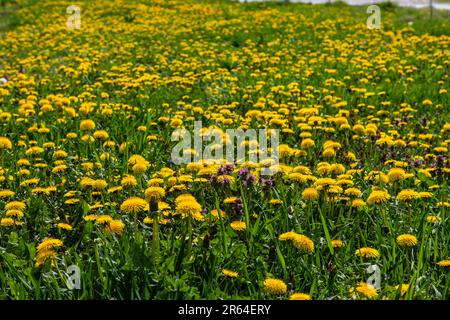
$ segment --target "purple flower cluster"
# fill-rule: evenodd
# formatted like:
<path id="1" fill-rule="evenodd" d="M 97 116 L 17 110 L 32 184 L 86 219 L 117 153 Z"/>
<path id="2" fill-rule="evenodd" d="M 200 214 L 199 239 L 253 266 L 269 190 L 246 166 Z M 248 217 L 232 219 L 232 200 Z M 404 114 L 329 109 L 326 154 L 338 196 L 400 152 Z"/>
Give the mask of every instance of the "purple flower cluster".
<path id="1" fill-rule="evenodd" d="M 232 214 L 235 215 L 239 215 L 243 213 L 243 205 L 242 200 L 239 196 L 232 205 Z"/>
<path id="2" fill-rule="evenodd" d="M 274 184 L 274 182 L 272 178 L 265 178 L 261 177 L 260 180 L 260 184 L 263 189 L 263 190 L 267 190 L 271 188 Z"/>
<path id="3" fill-rule="evenodd" d="M 218 169 L 217 174 L 215 174 L 211 175 L 209 182 L 212 183 L 216 183 L 222 186 L 229 185 L 231 184 L 231 180 L 226 176 L 230 176 L 233 173 L 234 169 L 234 164 L 225 164 Z M 219 179 L 217 178 L 222 177 Z"/>
<path id="4" fill-rule="evenodd" d="M 243 168 L 238 171 L 238 176 L 241 181 L 242 181 L 242 185 L 245 187 L 250 186 L 254 184 L 256 180 L 256 176 L 250 172 L 249 168 Z"/>
<path id="5" fill-rule="evenodd" d="M 231 175 L 233 173 L 234 169 L 234 164 L 226 164 L 222 166 L 218 169 L 218 174 L 221 175 Z"/>

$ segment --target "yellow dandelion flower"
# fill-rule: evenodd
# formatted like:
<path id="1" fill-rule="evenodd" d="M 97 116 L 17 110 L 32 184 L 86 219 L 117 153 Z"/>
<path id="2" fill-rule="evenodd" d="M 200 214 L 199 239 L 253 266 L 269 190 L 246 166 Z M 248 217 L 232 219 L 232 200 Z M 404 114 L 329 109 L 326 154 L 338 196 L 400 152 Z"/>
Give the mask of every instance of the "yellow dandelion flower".
<path id="1" fill-rule="evenodd" d="M 400 290 L 400 295 L 403 296 L 408 292 L 410 285 L 408 284 L 400 284 L 396 286 L 395 287 L 395 288 L 397 291 Z"/>
<path id="2" fill-rule="evenodd" d="M 229 197 L 225 199 L 224 198 L 224 203 L 227 204 L 235 203 L 238 199 L 237 197 Z"/>
<path id="3" fill-rule="evenodd" d="M 377 290 L 373 285 L 362 282 L 354 289 L 350 291 L 354 292 L 355 289 L 356 291 L 357 292 L 362 294 L 366 297 L 372 299 L 372 298 L 376 298 L 378 295 Z"/>
<path id="4" fill-rule="evenodd" d="M 310 295 L 305 293 L 294 293 L 289 296 L 289 300 L 312 300 L 312 299 Z"/>
<path id="5" fill-rule="evenodd" d="M 98 215 L 100 216 L 96 216 L 95 222 L 98 224 L 103 225 L 108 224 L 114 219 L 109 215 Z"/>
<path id="6" fill-rule="evenodd" d="M 144 224 L 149 225 L 153 224 L 153 219 L 150 217 L 145 217 L 143 221 Z"/>
<path id="7" fill-rule="evenodd" d="M 242 231 L 246 230 L 246 223 L 243 221 L 232 221 L 230 225 L 233 230 L 238 231 Z"/>
<path id="8" fill-rule="evenodd" d="M 354 199 L 356 200 L 352 200 L 351 206 L 359 209 L 364 208 L 362 207 L 366 206 L 366 202 L 361 199 Z"/>
<path id="9" fill-rule="evenodd" d="M 37 251 L 48 250 L 63 246 L 63 242 L 61 240 L 53 238 L 48 238 L 43 241 L 37 246 Z"/>
<path id="10" fill-rule="evenodd" d="M 344 193 L 345 195 L 353 197 L 358 197 L 362 194 L 361 190 L 360 190 L 357 188 L 349 188 L 344 191 Z"/>
<path id="11" fill-rule="evenodd" d="M 57 226 L 58 228 L 63 229 L 69 231 L 71 231 L 73 229 L 72 226 L 66 223 L 58 223 Z"/>
<path id="12" fill-rule="evenodd" d="M 365 258 L 376 258 L 380 257 L 380 254 L 378 250 L 370 247 L 363 247 L 361 248 L 360 248 L 355 251 L 355 255 L 358 256 Z"/>
<path id="13" fill-rule="evenodd" d="M 133 176 L 124 176 L 121 181 L 121 185 L 124 187 L 133 187 L 137 185 L 137 179 Z M 110 193 L 109 191 L 112 189 L 110 189 L 109 188 L 108 193 Z"/>
<path id="14" fill-rule="evenodd" d="M 114 234 L 118 234 L 118 235 L 122 234 L 123 231 L 125 227 L 125 224 L 120 220 L 110 220 L 109 223 L 109 225 L 105 227 L 105 230 Z"/>
<path id="15" fill-rule="evenodd" d="M 410 189 L 404 189 L 406 190 L 402 190 L 398 193 L 397 198 L 400 201 L 408 202 L 409 201 L 419 198 L 419 194 L 415 191 Z"/>
<path id="16" fill-rule="evenodd" d="M 387 175 L 389 179 L 389 182 L 401 181 L 405 179 L 406 175 L 406 173 L 404 169 L 400 168 L 393 168 L 391 169 L 390 169 Z"/>
<path id="17" fill-rule="evenodd" d="M 239 273 L 237 272 L 232 271 L 227 269 L 223 269 L 222 272 L 222 274 L 226 276 L 231 278 L 235 278 L 239 276 Z"/>
<path id="18" fill-rule="evenodd" d="M 121 211 L 123 211 L 129 214 L 136 214 L 140 212 L 147 211 L 149 207 L 147 201 L 141 198 L 137 197 L 131 197 L 123 202 L 120 207 Z"/>
<path id="19" fill-rule="evenodd" d="M 155 186 L 151 186 L 145 190 L 145 196 L 148 202 L 149 201 L 157 201 L 162 198 L 165 197 L 165 191 L 163 188 Z"/>
<path id="20" fill-rule="evenodd" d="M 14 219 L 10 218 L 2 218 L 0 221 L 0 225 L 4 227 L 9 227 L 14 225 Z"/>
<path id="21" fill-rule="evenodd" d="M 17 210 L 24 211 L 26 208 L 26 204 L 24 202 L 18 201 L 11 201 L 13 202 L 8 202 L 5 206 L 5 210 Z"/>
<path id="22" fill-rule="evenodd" d="M 91 214 L 86 216 L 83 218 L 85 221 L 96 221 L 97 217 L 95 214 Z"/>
<path id="23" fill-rule="evenodd" d="M 176 206 L 175 211 L 180 214 L 181 214 L 182 218 L 185 218 L 189 216 L 193 217 L 196 220 L 200 220 L 200 221 L 204 219 L 203 215 L 201 214 L 202 208 L 200 204 L 198 203 L 194 197 L 187 197 L 186 195 L 185 200 L 181 201 L 176 201 Z"/>
<path id="24" fill-rule="evenodd" d="M 450 267 L 450 260 L 449 260 L 445 259 L 447 260 L 442 260 L 436 263 L 438 266 L 443 267 Z"/>
<path id="25" fill-rule="evenodd" d="M 14 192 L 10 190 L 0 190 L 0 199 L 5 198 L 11 197 L 15 195 L 15 192 Z"/>
<path id="26" fill-rule="evenodd" d="M 219 210 L 215 209 L 213 209 L 212 211 L 211 209 L 211 214 L 215 219 L 219 219 L 221 215 L 222 219 L 225 219 L 226 217 L 226 213 L 222 210 L 220 210 L 220 216 L 219 214 Z"/>
<path id="27" fill-rule="evenodd" d="M 412 247 L 417 245 L 418 241 L 416 237 L 416 236 L 409 234 L 401 234 L 403 235 L 399 235 L 396 239 L 397 244 L 401 246 L 403 246 Z"/>
<path id="28" fill-rule="evenodd" d="M 93 137 L 98 140 L 105 140 L 109 138 L 109 133 L 108 135 L 107 131 L 103 130 L 99 130 L 94 132 Z"/>
<path id="29" fill-rule="evenodd" d="M 0 150 L 3 149 L 12 149 L 12 143 L 8 138 L 4 137 L 0 137 Z"/>
<path id="30" fill-rule="evenodd" d="M 264 284 L 264 291 L 270 294 L 276 295 L 280 295 L 286 293 L 287 289 L 287 285 L 281 280 L 272 278 L 269 278 L 264 281 L 263 286 Z"/>
<path id="31" fill-rule="evenodd" d="M 430 223 L 434 223 L 435 224 L 440 222 L 440 218 L 438 216 L 430 215 L 426 217 L 426 221 Z"/>
<path id="32" fill-rule="evenodd" d="M 371 205 L 376 204 L 381 204 L 387 202 L 390 197 L 390 196 L 387 191 L 383 190 L 373 190 L 369 196 L 367 200 L 367 203 Z"/>
<path id="33" fill-rule="evenodd" d="M 22 211 L 13 209 L 14 210 L 9 210 L 6 212 L 6 216 L 9 217 L 13 217 L 17 219 L 21 219 L 24 215 Z"/>
<path id="34" fill-rule="evenodd" d="M 303 190 L 302 194 L 302 198 L 306 200 L 312 200 L 310 201 L 317 200 L 319 196 L 319 194 L 316 188 L 307 188 Z"/>
<path id="35" fill-rule="evenodd" d="M 92 184 L 92 187 L 96 190 L 102 190 L 106 188 L 107 186 L 107 182 L 104 180 L 100 179 L 98 180 L 94 180 Z"/>
<path id="36" fill-rule="evenodd" d="M 294 232 L 290 231 L 288 232 L 283 233 L 279 236 L 279 240 L 282 241 L 293 241 L 298 234 Z"/>
<path id="37" fill-rule="evenodd" d="M 80 129 L 84 131 L 93 130 L 96 126 L 93 120 L 88 119 L 80 122 Z"/>
<path id="38" fill-rule="evenodd" d="M 304 235 L 298 234 L 300 235 L 296 235 L 292 241 L 294 246 L 299 249 L 305 252 L 310 253 L 314 252 L 314 244 L 312 240 L 306 236 Z"/>
<path id="39" fill-rule="evenodd" d="M 283 203 L 283 201 L 278 199 L 271 199 L 270 202 L 271 205 L 279 205 Z"/>
<path id="40" fill-rule="evenodd" d="M 148 169 L 148 165 L 144 163 L 136 163 L 132 168 L 133 173 L 137 174 L 141 174 L 146 172 Z"/>
<path id="41" fill-rule="evenodd" d="M 332 247 L 336 249 L 341 248 L 344 246 L 344 242 L 341 240 L 335 239 L 337 240 L 333 240 L 331 241 Z"/>
<path id="42" fill-rule="evenodd" d="M 53 260 L 54 257 L 56 257 L 56 251 L 55 251 L 51 249 L 46 249 L 38 252 L 36 256 L 36 261 L 35 266 L 38 267 L 42 266 L 45 262 L 49 260 Z"/>

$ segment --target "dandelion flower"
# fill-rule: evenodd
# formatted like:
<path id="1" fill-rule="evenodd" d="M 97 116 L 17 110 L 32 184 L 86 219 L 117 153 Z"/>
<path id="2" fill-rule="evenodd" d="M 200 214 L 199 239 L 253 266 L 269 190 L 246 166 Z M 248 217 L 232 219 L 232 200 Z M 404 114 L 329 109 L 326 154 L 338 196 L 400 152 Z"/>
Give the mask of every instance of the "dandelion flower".
<path id="1" fill-rule="evenodd" d="M 109 221 L 109 224 L 106 230 L 114 234 L 118 234 L 118 235 L 122 234 L 123 231 L 125 227 L 125 224 L 120 220 L 113 220 Z"/>
<path id="2" fill-rule="evenodd" d="M 94 180 L 92 184 L 92 187 L 96 190 L 102 190 L 106 188 L 107 186 L 107 182 L 104 180 L 100 179 L 98 180 Z"/>
<path id="3" fill-rule="evenodd" d="M 401 234 L 403 235 L 399 235 L 396 239 L 397 244 L 401 246 L 411 247 L 416 246 L 418 242 L 417 238 L 413 235 L 409 234 Z"/>
<path id="4" fill-rule="evenodd" d="M 246 230 L 246 223 L 243 221 L 232 221 L 230 225 L 233 230 L 238 231 L 242 231 Z"/>
<path id="5" fill-rule="evenodd" d="M 144 163 L 136 163 L 132 168 L 133 173 L 137 174 L 141 174 L 146 172 L 148 169 L 148 165 Z"/>
<path id="6" fill-rule="evenodd" d="M 55 251 L 51 249 L 48 249 L 39 251 L 38 252 L 36 256 L 36 261 L 35 266 L 38 267 L 42 266 L 48 260 L 53 260 L 54 257 L 56 257 L 56 251 Z"/>
<path id="7" fill-rule="evenodd" d="M 9 217 L 13 217 L 19 219 L 23 217 L 24 215 L 22 211 L 13 209 L 14 210 L 10 210 L 6 211 L 6 216 Z"/>
<path id="8" fill-rule="evenodd" d="M 222 219 L 226 218 L 226 215 L 224 211 L 222 210 L 220 210 L 220 216 L 219 214 L 219 210 L 215 209 L 214 209 L 212 210 L 211 211 L 211 215 L 216 219 L 220 219 L 218 218 L 222 217 Z"/>
<path id="9" fill-rule="evenodd" d="M 12 148 L 12 144 L 10 140 L 8 138 L 4 137 L 0 137 L 0 150 L 3 149 L 10 149 Z"/>
<path id="10" fill-rule="evenodd" d="M 294 246 L 299 249 L 305 252 L 310 253 L 314 252 L 314 245 L 313 241 L 306 236 L 304 235 L 299 235 L 301 234 L 297 235 L 296 235 L 292 241 Z"/>
<path id="11" fill-rule="evenodd" d="M 232 271 L 227 269 L 223 269 L 222 272 L 222 274 L 226 276 L 231 278 L 235 278 L 239 276 L 239 273 L 237 272 Z"/>
<path id="12" fill-rule="evenodd" d="M 194 218 L 196 220 L 202 221 L 204 218 L 202 214 L 202 208 L 201 206 L 193 196 L 189 194 L 182 194 L 175 199 L 175 204 L 176 206 L 175 211 L 180 214 L 184 218 L 190 216 Z"/>
<path id="13" fill-rule="evenodd" d="M 86 216 L 83 218 L 85 221 L 96 221 L 97 217 L 95 214 L 91 214 Z"/>
<path id="14" fill-rule="evenodd" d="M 2 218 L 0 221 L 0 225 L 5 227 L 9 227 L 14 225 L 14 219 L 10 218 Z"/>
<path id="15" fill-rule="evenodd" d="M 224 202 L 226 204 L 236 203 L 235 202 L 239 199 L 236 197 L 229 197 L 225 199 Z"/>
<path id="16" fill-rule="evenodd" d="M 109 215 L 98 215 L 100 216 L 96 216 L 95 221 L 97 224 L 104 225 L 108 224 L 114 219 Z"/>
<path id="17" fill-rule="evenodd" d="M 17 210 L 24 211 L 26 207 L 26 204 L 24 202 L 18 201 L 14 201 L 7 203 L 5 206 L 5 210 Z"/>
<path id="18" fill-rule="evenodd" d="M 61 240 L 53 238 L 48 238 L 43 241 L 37 246 L 37 251 L 48 250 L 49 250 L 53 249 L 57 247 L 61 247 L 63 244 L 63 242 Z"/>
<path id="19" fill-rule="evenodd" d="M 148 204 L 144 199 L 137 197 L 131 197 L 123 202 L 120 207 L 121 210 L 129 214 L 134 214 L 148 210 Z"/>
<path id="20" fill-rule="evenodd" d="M 303 149 L 307 149 L 311 148 L 315 146 L 315 144 L 314 140 L 313 140 L 309 138 L 305 138 L 307 139 L 303 139 L 301 143 L 301 148 Z"/>
<path id="21" fill-rule="evenodd" d="M 386 192 L 388 191 L 380 190 L 373 190 L 369 196 L 367 200 L 367 203 L 371 205 L 376 204 L 381 204 L 387 202 L 387 201 L 390 197 L 390 195 Z"/>
<path id="22" fill-rule="evenodd" d="M 283 201 L 278 199 L 271 199 L 270 202 L 271 205 L 279 205 L 283 203 Z"/>
<path id="23" fill-rule="evenodd" d="M 389 182 L 401 181 L 405 179 L 406 173 L 404 169 L 400 168 L 394 168 L 390 169 L 387 175 L 389 179 Z"/>
<path id="24" fill-rule="evenodd" d="M 58 223 L 57 226 L 58 228 L 63 229 L 69 231 L 71 231 L 73 229 L 72 226 L 66 223 Z"/>
<path id="25" fill-rule="evenodd" d="M 99 130 L 94 132 L 93 137 L 98 140 L 105 140 L 109 138 L 109 133 L 108 135 L 107 131 L 103 130 Z"/>
<path id="26" fill-rule="evenodd" d="M 331 243 L 333 248 L 337 249 L 342 247 L 344 246 L 344 242 L 341 240 L 339 240 L 335 239 L 337 240 L 332 240 Z"/>
<path id="27" fill-rule="evenodd" d="M 359 209 L 364 208 L 362 207 L 366 206 L 366 202 L 361 199 L 356 199 L 352 201 L 351 206 Z"/>
<path id="28" fill-rule="evenodd" d="M 400 295 L 403 296 L 408 292 L 410 286 L 408 285 L 410 284 L 399 284 L 401 285 L 397 285 L 395 288 L 397 291 L 400 290 Z"/>
<path id="29" fill-rule="evenodd" d="M 15 194 L 16 193 L 10 190 L 0 190 L 0 199 L 14 196 Z"/>
<path id="30" fill-rule="evenodd" d="M 426 221 L 430 223 L 434 223 L 435 224 L 440 222 L 440 218 L 438 216 L 432 215 L 430 215 L 426 217 Z"/>
<path id="31" fill-rule="evenodd" d="M 155 186 L 151 186 L 145 190 L 145 196 L 148 201 L 156 200 L 156 201 L 164 197 L 165 195 L 165 191 L 163 188 Z"/>
<path id="32" fill-rule="evenodd" d="M 294 293 L 289 296 L 289 300 L 312 300 L 312 299 L 310 295 L 305 293 Z"/>
<path id="33" fill-rule="evenodd" d="M 361 248 L 360 248 L 355 251 L 355 255 L 358 256 L 365 258 L 378 258 L 380 255 L 379 251 L 376 249 L 368 247 L 363 247 Z"/>
<path id="34" fill-rule="evenodd" d="M 279 236 L 279 240 L 282 241 L 293 241 L 294 239 L 298 234 L 294 232 L 290 231 L 288 232 L 283 233 Z"/>
<path id="35" fill-rule="evenodd" d="M 355 188 L 349 188 L 344 191 L 344 193 L 345 195 L 353 197 L 358 197 L 360 196 L 362 192 L 359 189 Z"/>
<path id="36" fill-rule="evenodd" d="M 407 189 L 400 191 L 398 195 L 397 194 L 397 199 L 400 201 L 408 202 L 409 201 L 419 198 L 419 194 L 415 191 L 410 189 Z"/>
<path id="37" fill-rule="evenodd" d="M 80 122 L 80 129 L 84 131 L 93 130 L 96 126 L 93 120 L 88 119 Z"/>
<path id="38" fill-rule="evenodd" d="M 368 298 L 374 298 L 378 296 L 377 290 L 373 285 L 362 282 L 361 281 L 357 287 L 356 286 L 356 291 L 362 294 Z M 350 291 L 354 292 L 354 288 Z"/>
<path id="39" fill-rule="evenodd" d="M 443 267 L 450 267 L 450 260 L 449 260 L 445 259 L 447 260 L 442 260 L 436 263 L 438 266 Z"/>
<path id="40" fill-rule="evenodd" d="M 271 278 L 269 278 L 264 281 L 264 291 L 270 294 L 276 295 L 280 295 L 285 293 L 287 290 L 287 286 L 282 280 Z"/>
<path id="41" fill-rule="evenodd" d="M 137 185 L 137 181 L 135 177 L 133 176 L 124 176 L 121 181 L 121 185 L 125 187 L 133 187 Z"/>
<path id="42" fill-rule="evenodd" d="M 318 199 L 319 194 L 316 188 L 307 188 L 303 190 L 302 194 L 302 198 L 306 200 L 310 200 L 312 201 Z"/>

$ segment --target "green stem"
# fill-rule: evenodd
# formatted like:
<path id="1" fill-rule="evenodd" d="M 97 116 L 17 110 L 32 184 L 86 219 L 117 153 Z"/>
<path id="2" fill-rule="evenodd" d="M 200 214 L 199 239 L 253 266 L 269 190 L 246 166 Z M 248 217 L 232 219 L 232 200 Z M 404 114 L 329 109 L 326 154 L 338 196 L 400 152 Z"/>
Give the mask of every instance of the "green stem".
<path id="1" fill-rule="evenodd" d="M 222 245 L 226 256 L 228 255 L 228 251 L 225 234 L 225 228 L 223 220 L 223 217 L 220 209 L 218 195 L 216 191 L 215 194 L 216 210 L 217 210 L 220 222 L 221 235 L 222 241 Z"/>
<path id="2" fill-rule="evenodd" d="M 187 220 L 188 244 L 187 251 L 187 255 L 188 259 L 191 253 L 192 247 L 193 236 L 192 227 L 192 217 L 188 215 Z"/>
<path id="3" fill-rule="evenodd" d="M 159 253 L 160 249 L 159 240 L 159 212 L 157 211 L 153 218 L 153 226 L 152 245 L 152 249 L 153 261 L 156 262 L 159 260 Z"/>

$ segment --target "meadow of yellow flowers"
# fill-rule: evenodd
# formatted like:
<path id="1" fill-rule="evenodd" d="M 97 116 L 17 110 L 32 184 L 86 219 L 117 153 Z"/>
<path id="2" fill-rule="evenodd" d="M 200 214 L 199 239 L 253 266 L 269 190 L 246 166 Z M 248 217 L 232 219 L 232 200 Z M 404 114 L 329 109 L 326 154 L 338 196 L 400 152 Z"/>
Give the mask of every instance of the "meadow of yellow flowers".
<path id="1" fill-rule="evenodd" d="M 450 299 L 449 109 L 450 15 L 435 16 L 433 22 L 422 12 L 383 5 L 381 29 L 367 29 L 365 8 L 334 5 L 241 4 L 229 1 L 171 0 L 77 1 L 81 13 L 79 28 L 67 28 L 67 8 L 75 2 L 58 0 L 16 1 L 3 4 L 5 23 L 0 32 L 0 299 L 341 299 Z M 270 129 L 279 132 L 279 163 L 231 162 L 203 159 L 178 166 L 171 156 L 175 129 L 192 130 L 194 121 L 202 121 L 204 134 L 208 129 L 220 134 L 224 142 L 230 140 L 226 129 Z M 276 174 L 263 176 L 260 169 L 276 165 Z M 244 145 L 258 145 L 258 141 L 244 141 Z M 193 155 L 199 150 L 183 150 Z"/>

